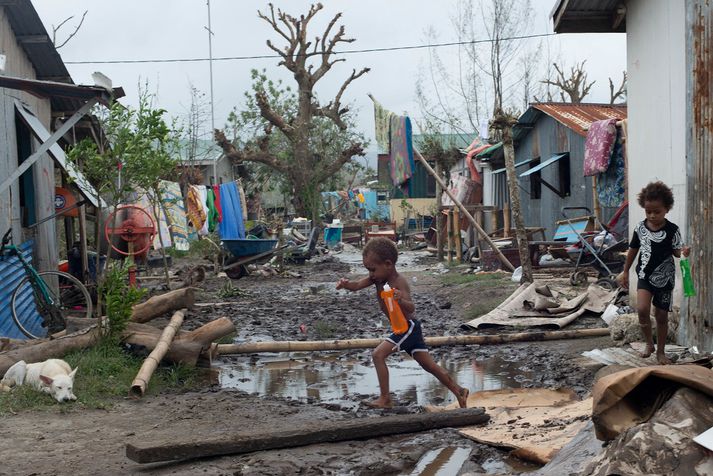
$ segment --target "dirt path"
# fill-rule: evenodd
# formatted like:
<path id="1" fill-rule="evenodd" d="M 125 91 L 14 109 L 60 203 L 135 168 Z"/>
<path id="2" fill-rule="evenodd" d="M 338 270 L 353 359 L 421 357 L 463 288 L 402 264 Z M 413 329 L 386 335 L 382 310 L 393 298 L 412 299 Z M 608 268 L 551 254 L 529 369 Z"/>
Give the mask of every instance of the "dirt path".
<path id="1" fill-rule="evenodd" d="M 238 474 L 253 475 L 298 474 L 398 474 L 411 471 L 426 450 L 450 446 L 467 448 L 471 453 L 460 472 L 483 472 L 489 474 L 510 474 L 535 468 L 508 459 L 506 452 L 471 442 L 457 435 L 453 430 L 282 450 L 161 465 L 137 465 L 124 457 L 125 443 L 143 441 L 170 441 L 216 437 L 241 431 L 259 432 L 294 427 L 317 420 L 335 420 L 381 416 L 381 411 L 368 409 L 358 402 L 369 395 L 347 395 L 336 403 L 307 399 L 252 394 L 213 387 L 197 392 L 148 396 L 140 401 L 120 400 L 109 410 L 89 410 L 67 405 L 45 412 L 30 412 L 2 417 L 3 440 L 0 444 L 0 474 Z M 231 283 L 237 289 L 230 298 L 217 295 L 225 280 L 209 279 L 201 298 L 202 302 L 235 301 L 229 306 L 199 308 L 185 321 L 188 329 L 219 316 L 229 316 L 237 325 L 240 340 L 331 339 L 383 336 L 386 332 L 371 291 L 349 294 L 334 290 L 336 280 L 350 271 L 348 266 L 334 262 L 322 262 L 299 268 L 303 278 L 249 277 Z M 536 387 L 571 387 L 584 396 L 591 386 L 593 371 L 578 367 L 576 358 L 582 350 L 606 345 L 608 338 L 563 342 L 432 349 L 435 358 L 442 362 L 479 361 L 495 358 L 512 364 L 513 382 Z M 411 280 L 417 308 L 427 335 L 458 334 L 465 318 L 503 300 L 515 286 L 506 280 L 489 283 L 444 285 L 441 277 L 421 268 L 415 271 L 403 270 Z M 402 411 L 419 411 L 419 403 L 410 390 L 393 388 Z M 227 357 L 223 364 L 256 362 L 255 356 Z M 368 363 L 369 350 L 346 353 L 348 358 Z M 578 325 L 599 325 L 586 320 Z M 305 358 L 308 368 L 313 359 Z M 392 357 L 397 364 L 401 357 Z"/>

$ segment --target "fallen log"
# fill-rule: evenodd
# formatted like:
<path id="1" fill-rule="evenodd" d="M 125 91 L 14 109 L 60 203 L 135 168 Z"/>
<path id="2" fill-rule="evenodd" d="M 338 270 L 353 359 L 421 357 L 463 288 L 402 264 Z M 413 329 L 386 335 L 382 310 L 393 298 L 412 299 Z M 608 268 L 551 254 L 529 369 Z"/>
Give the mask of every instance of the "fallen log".
<path id="1" fill-rule="evenodd" d="M 486 423 L 489 419 L 483 408 L 471 408 L 443 412 L 363 418 L 352 420 L 314 423 L 305 427 L 259 434 L 241 433 L 228 437 L 180 442 L 173 441 L 161 444 L 144 443 L 126 444 L 126 456 L 137 463 L 148 463 L 208 457 L 294 447 L 323 443 L 372 438 L 389 435 L 419 432 L 439 428 L 468 426 Z"/>
<path id="2" fill-rule="evenodd" d="M 5 352 L 0 353 L 0 375 L 4 375 L 7 370 L 18 361 L 23 360 L 28 363 L 38 362 L 43 361 L 49 358 L 60 358 L 70 351 L 86 348 L 98 342 L 101 336 L 100 330 L 98 326 L 94 326 L 75 333 L 51 340 L 47 340 L 33 345 L 29 345 Z"/>
<path id="3" fill-rule="evenodd" d="M 143 323 L 162 315 L 171 312 L 184 308 L 189 309 L 193 307 L 195 300 L 195 288 L 188 287 L 179 289 L 160 295 L 153 296 L 144 302 L 133 306 L 131 321 Z"/>
<path id="4" fill-rule="evenodd" d="M 155 347 L 145 360 L 131 385 L 129 392 L 129 396 L 135 398 L 139 398 L 143 396 L 149 381 L 159 363 L 166 354 L 181 326 L 184 318 L 184 311 L 176 311 L 173 315 L 169 323 L 163 331 Z"/>
<path id="5" fill-rule="evenodd" d="M 565 331 L 544 331 L 491 335 L 471 335 L 432 337 L 424 338 L 426 344 L 431 347 L 457 345 L 487 345 L 516 342 L 541 341 L 606 336 L 610 333 L 609 328 L 596 328 Z M 241 344 L 218 344 L 218 354 L 230 354 L 272 352 L 314 351 L 359 349 L 373 348 L 382 343 L 384 339 L 352 339 L 350 340 L 316 341 L 284 341 L 260 342 Z"/>

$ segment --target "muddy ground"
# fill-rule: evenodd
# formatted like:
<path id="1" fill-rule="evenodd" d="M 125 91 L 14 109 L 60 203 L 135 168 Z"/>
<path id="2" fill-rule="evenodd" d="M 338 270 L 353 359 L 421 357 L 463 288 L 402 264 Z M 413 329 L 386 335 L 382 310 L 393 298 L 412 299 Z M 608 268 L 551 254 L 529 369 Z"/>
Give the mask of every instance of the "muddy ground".
<path id="1" fill-rule="evenodd" d="M 222 369 L 223 388 L 219 383 L 189 393 L 150 395 L 139 401 L 119 400 L 110 410 L 89 410 L 68 403 L 46 412 L 27 412 L 1 417 L 0 474 L 194 474 L 276 475 L 276 474 L 355 474 L 355 475 L 411 474 L 425 452 L 443 447 L 465 448 L 466 461 L 457 474 L 518 474 L 538 467 L 509 457 L 507 450 L 481 445 L 461 437 L 454 429 L 167 464 L 138 465 L 125 457 L 125 445 L 133 442 L 163 442 L 210 439 L 237 433 L 261 433 L 322 421 L 375 417 L 399 412 L 422 412 L 422 404 L 443 404 L 454 398 L 442 390 L 435 379 L 418 385 L 392 378 L 392 392 L 398 407 L 395 410 L 371 410 L 361 402 L 375 397 L 371 387 L 362 387 L 348 369 L 365 368 L 372 375 L 369 350 L 311 355 L 255 355 L 227 356 L 215 364 Z M 233 282 L 210 273 L 198 301 L 231 303 L 219 306 L 199 306 L 186 317 L 184 328 L 194 328 L 217 317 L 230 316 L 238 329 L 237 343 L 257 340 L 314 340 L 315 339 L 380 338 L 388 332 L 380 316 L 372 290 L 355 293 L 334 290 L 336 280 L 353 272 L 361 273 L 354 257 L 321 257 L 303 266 L 290 266 L 300 277 L 260 276 L 255 274 Z M 435 359 L 451 371 L 487 362 L 482 388 L 523 387 L 571 388 L 584 397 L 590 390 L 596 367 L 581 367 L 581 351 L 609 345 L 609 338 L 431 349 Z M 444 284 L 444 276 L 454 276 L 462 270 L 443 271 L 432 259 L 411 259 L 400 268 L 410 280 L 419 317 L 422 318 L 425 336 L 464 334 L 459 325 L 502 302 L 516 287 L 506 277 L 468 284 Z M 314 373 L 306 394 L 290 393 L 289 362 L 302 372 L 319 368 L 321 373 Z M 257 381 L 257 369 L 269 367 L 270 362 L 280 361 L 284 379 L 240 390 Z M 340 394 L 330 393 L 324 382 L 314 381 L 314 374 L 331 381 L 343 379 L 351 384 Z M 600 327 L 599 318 L 583 318 L 576 327 Z M 411 364 L 402 354 L 390 357 L 394 368 Z M 324 373 L 325 360 L 331 360 L 332 373 Z"/>

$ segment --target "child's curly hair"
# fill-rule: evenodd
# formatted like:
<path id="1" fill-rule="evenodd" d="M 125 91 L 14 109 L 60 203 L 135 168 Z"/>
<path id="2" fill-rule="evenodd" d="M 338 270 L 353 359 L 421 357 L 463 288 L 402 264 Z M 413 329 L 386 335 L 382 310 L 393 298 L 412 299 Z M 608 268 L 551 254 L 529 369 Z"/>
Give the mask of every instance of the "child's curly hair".
<path id="1" fill-rule="evenodd" d="M 389 260 L 394 264 L 396 264 L 398 257 L 398 251 L 395 243 L 390 239 L 383 237 L 378 237 L 369 239 L 363 249 L 363 257 L 370 253 L 377 257 L 382 262 Z"/>
<path id="2" fill-rule="evenodd" d="M 639 205 L 643 208 L 646 201 L 661 201 L 664 207 L 669 210 L 673 207 L 674 201 L 673 193 L 670 187 L 660 181 L 655 182 L 651 182 L 643 188 L 637 196 Z"/>

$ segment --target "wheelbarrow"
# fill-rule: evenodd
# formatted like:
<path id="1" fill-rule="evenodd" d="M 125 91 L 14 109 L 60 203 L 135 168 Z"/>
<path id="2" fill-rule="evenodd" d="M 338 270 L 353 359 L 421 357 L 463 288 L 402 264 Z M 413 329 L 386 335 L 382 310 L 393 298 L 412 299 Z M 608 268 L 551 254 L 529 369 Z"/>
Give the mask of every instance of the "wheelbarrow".
<path id="1" fill-rule="evenodd" d="M 228 258 L 227 265 L 222 268 L 231 279 L 238 279 L 250 273 L 247 267 L 248 264 L 265 262 L 272 258 L 275 254 L 286 251 L 290 246 L 289 244 L 277 247 L 278 239 L 235 239 L 231 240 L 222 240 L 222 247 L 232 254 L 232 258 Z"/>

